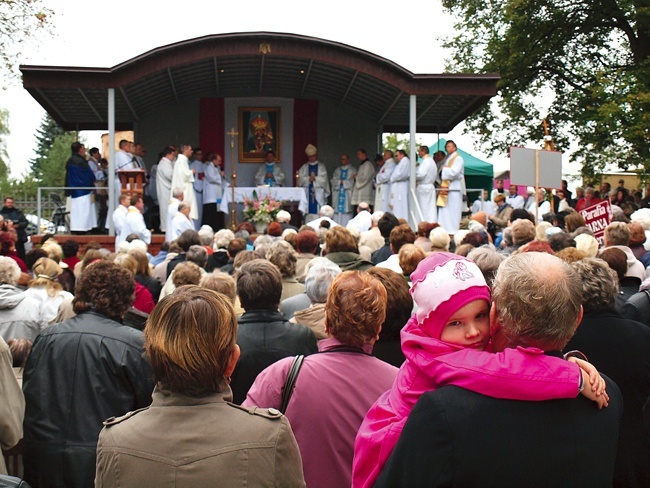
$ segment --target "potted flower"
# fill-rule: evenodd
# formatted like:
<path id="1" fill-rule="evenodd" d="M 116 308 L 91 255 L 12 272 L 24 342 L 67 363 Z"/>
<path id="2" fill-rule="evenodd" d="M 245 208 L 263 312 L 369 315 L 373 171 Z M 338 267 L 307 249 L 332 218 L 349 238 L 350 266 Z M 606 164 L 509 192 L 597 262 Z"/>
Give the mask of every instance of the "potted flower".
<path id="1" fill-rule="evenodd" d="M 263 199 L 258 198 L 257 192 L 253 190 L 253 198 L 244 198 L 244 206 L 243 215 L 246 220 L 254 224 L 258 233 L 262 233 L 268 224 L 274 220 L 278 212 L 281 210 L 282 202 L 274 199 L 269 195 L 266 195 Z"/>

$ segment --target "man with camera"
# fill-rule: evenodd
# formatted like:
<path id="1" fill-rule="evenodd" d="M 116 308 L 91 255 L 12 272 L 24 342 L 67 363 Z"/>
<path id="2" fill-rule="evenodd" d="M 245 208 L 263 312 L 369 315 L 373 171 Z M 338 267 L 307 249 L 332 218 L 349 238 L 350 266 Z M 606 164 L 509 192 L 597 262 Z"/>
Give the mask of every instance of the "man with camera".
<path id="1" fill-rule="evenodd" d="M 1 230 L 11 232 L 12 228 L 14 230 L 17 238 L 15 245 L 16 251 L 19 257 L 24 261 L 25 257 L 25 242 L 27 242 L 27 236 L 26 229 L 28 225 L 28 222 L 23 212 L 18 209 L 14 206 L 14 198 L 8 195 L 4 200 L 4 206 L 0 210 L 0 214 L 4 219 L 1 225 Z"/>

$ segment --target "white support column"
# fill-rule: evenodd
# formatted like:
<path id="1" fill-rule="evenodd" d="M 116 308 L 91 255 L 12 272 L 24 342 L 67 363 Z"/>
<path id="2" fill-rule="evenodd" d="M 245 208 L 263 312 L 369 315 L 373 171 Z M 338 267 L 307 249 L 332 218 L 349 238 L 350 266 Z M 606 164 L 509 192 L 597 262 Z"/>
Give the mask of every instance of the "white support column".
<path id="1" fill-rule="evenodd" d="M 416 163 L 417 159 L 416 144 L 416 116 L 417 114 L 416 95 L 410 95 L 409 125 L 410 139 L 409 155 L 411 163 L 410 172 L 409 199 L 409 222 L 413 229 L 417 229 L 418 222 L 414 220 L 416 207 L 416 203 L 414 198 L 416 186 Z"/>
<path id="2" fill-rule="evenodd" d="M 112 219 L 113 212 L 117 205 L 115 194 L 115 185 L 120 183 L 116 181 L 115 166 L 115 92 L 114 88 L 108 88 L 108 129 L 109 133 L 108 152 L 107 158 L 108 160 L 108 208 L 107 219 L 109 235 L 114 236 L 115 232 L 114 225 Z"/>

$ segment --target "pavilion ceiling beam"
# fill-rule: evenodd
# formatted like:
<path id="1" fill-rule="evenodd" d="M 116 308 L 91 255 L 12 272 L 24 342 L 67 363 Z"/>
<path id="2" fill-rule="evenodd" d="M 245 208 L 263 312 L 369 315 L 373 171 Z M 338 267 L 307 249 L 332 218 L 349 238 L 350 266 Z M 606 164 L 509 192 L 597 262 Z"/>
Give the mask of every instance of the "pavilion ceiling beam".
<path id="1" fill-rule="evenodd" d="M 126 103 L 135 120 L 139 122 L 139 118 L 124 90 L 123 87 L 120 87 L 120 92 Z"/>
<path id="2" fill-rule="evenodd" d="M 264 75 L 265 61 L 265 57 L 263 54 L 261 57 L 260 73 L 259 84 L 259 92 L 261 95 L 262 91 Z"/>
<path id="3" fill-rule="evenodd" d="M 171 86 L 176 102 L 179 103 L 179 101 L 178 97 L 173 78 L 171 71 L 171 70 L 168 66 L 167 70 Z"/>
<path id="4" fill-rule="evenodd" d="M 442 96 L 440 95 L 438 95 L 427 107 L 424 111 L 422 111 L 420 115 L 417 117 L 417 121 L 419 121 L 429 110 L 433 108 L 438 101 L 439 101 Z"/>
<path id="5" fill-rule="evenodd" d="M 339 103 L 339 106 L 342 106 L 348 95 L 359 73 L 358 69 L 354 74 L 348 85 L 348 86 L 344 94 Z"/>
<path id="6" fill-rule="evenodd" d="M 393 101 L 381 117 L 379 118 L 378 122 L 380 125 L 383 121 L 388 115 L 395 105 L 399 100 L 403 94 L 404 93 L 403 91 L 399 91 L 399 92 Z"/>
<path id="7" fill-rule="evenodd" d="M 96 109 L 81 88 L 78 88 L 78 91 L 89 106 L 91 109 L 95 114 L 100 122 L 104 122 L 104 121 L 101 116 L 97 109 Z"/>
<path id="8" fill-rule="evenodd" d="M 305 74 L 303 85 L 301 91 L 301 96 L 304 95 L 309 78 L 312 69 L 313 63 L 313 59 L 310 59 L 309 65 Z"/>
<path id="9" fill-rule="evenodd" d="M 448 121 L 446 121 L 448 127 L 453 127 L 461 121 L 466 117 L 465 113 L 474 105 L 477 103 L 477 97 L 469 97 L 469 101 L 459 110 L 456 111 L 456 115 Z"/>
<path id="10" fill-rule="evenodd" d="M 42 89 L 36 87 L 36 91 L 43 100 L 52 108 L 63 122 L 67 122 L 68 121 L 61 111 L 57 107 L 48 96 L 44 93 Z"/>
<path id="11" fill-rule="evenodd" d="M 214 58 L 213 56 L 214 74 L 215 78 L 216 92 L 217 96 L 219 93 L 219 80 L 218 61 L 216 55 Z"/>

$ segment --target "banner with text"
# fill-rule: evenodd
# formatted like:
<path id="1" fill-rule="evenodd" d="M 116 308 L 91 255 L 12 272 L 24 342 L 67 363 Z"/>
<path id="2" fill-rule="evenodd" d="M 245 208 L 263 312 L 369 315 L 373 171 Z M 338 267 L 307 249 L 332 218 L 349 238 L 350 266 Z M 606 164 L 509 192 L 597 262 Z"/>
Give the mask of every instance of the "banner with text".
<path id="1" fill-rule="evenodd" d="M 609 201 L 605 200 L 587 208 L 579 212 L 585 220 L 586 225 L 594 234 L 594 236 L 598 241 L 601 246 L 604 245 L 604 235 L 605 229 L 611 221 L 612 215 L 611 206 Z"/>

